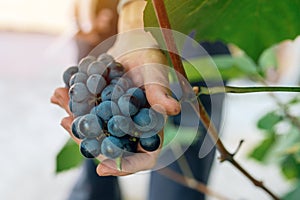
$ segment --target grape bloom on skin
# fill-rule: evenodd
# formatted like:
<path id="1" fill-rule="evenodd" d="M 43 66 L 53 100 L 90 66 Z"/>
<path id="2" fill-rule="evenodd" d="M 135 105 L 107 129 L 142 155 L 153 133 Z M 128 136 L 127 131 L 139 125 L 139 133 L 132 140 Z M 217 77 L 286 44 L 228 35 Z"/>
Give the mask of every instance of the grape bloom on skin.
<path id="1" fill-rule="evenodd" d="M 161 144 L 161 140 L 158 134 L 162 129 L 164 125 L 164 116 L 150 107 L 143 89 L 134 86 L 131 79 L 124 76 L 125 72 L 125 68 L 120 63 L 116 62 L 111 55 L 104 53 L 96 58 L 92 56 L 88 56 L 82 59 L 77 66 L 72 66 L 66 69 L 63 75 L 63 80 L 67 88 L 69 88 L 69 97 L 70 95 L 69 107 L 75 118 L 71 126 L 72 133 L 77 138 L 81 140 L 80 147 L 81 154 L 87 158 L 93 158 L 97 157 L 101 154 L 111 159 L 118 159 L 137 152 L 138 143 L 145 151 L 154 151 L 158 149 Z"/>

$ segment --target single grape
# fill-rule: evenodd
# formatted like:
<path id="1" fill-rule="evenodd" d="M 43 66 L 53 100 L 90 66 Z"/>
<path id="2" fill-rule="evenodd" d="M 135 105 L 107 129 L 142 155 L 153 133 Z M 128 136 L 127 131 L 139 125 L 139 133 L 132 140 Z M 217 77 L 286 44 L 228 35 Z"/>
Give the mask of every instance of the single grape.
<path id="1" fill-rule="evenodd" d="M 80 150 L 81 154 L 87 158 L 94 158 L 100 155 L 101 151 L 101 141 L 95 138 L 86 138 L 82 140 L 80 144 Z"/>
<path id="2" fill-rule="evenodd" d="M 82 116 L 89 113 L 92 108 L 92 104 L 91 106 L 87 101 L 79 102 L 74 102 L 74 101 L 70 99 L 69 102 L 69 106 L 70 110 L 72 113 L 74 117 Z"/>
<path id="3" fill-rule="evenodd" d="M 120 138 L 119 138 L 112 136 L 108 136 L 102 141 L 101 148 L 101 153 L 105 156 L 109 158 L 114 159 L 120 157 L 122 157 L 121 156 L 123 152 L 122 148 L 123 146 L 121 141 Z"/>
<path id="4" fill-rule="evenodd" d="M 109 100 L 113 100 L 113 101 L 118 99 L 124 94 L 124 90 L 118 85 L 113 85 L 109 84 L 111 85 L 107 85 L 103 90 L 101 94 L 101 100 L 104 101 Z"/>
<path id="5" fill-rule="evenodd" d="M 163 115 L 162 114 L 158 112 L 153 109 L 151 109 L 154 114 L 153 118 L 155 119 L 154 127 L 150 130 L 148 131 L 141 130 L 140 136 L 138 137 L 142 138 L 145 138 L 150 137 L 156 134 L 162 130 L 165 124 L 165 120 Z M 140 130 L 138 126 L 137 129 L 139 129 Z"/>
<path id="6" fill-rule="evenodd" d="M 141 137 L 139 141 L 142 148 L 147 151 L 154 151 L 158 149 L 160 145 L 160 138 L 158 134 L 156 134 L 150 137 L 142 138 Z"/>
<path id="7" fill-rule="evenodd" d="M 106 53 L 102 53 L 104 54 L 99 55 L 97 59 L 97 60 L 102 62 L 106 65 L 107 65 L 112 62 L 114 62 L 114 58 L 110 55 Z"/>
<path id="8" fill-rule="evenodd" d="M 126 116 L 132 116 L 136 114 L 139 110 L 140 106 L 140 104 L 137 98 L 129 94 L 123 94 L 118 100 L 118 105 L 122 114 Z"/>
<path id="9" fill-rule="evenodd" d="M 118 77 L 122 77 L 124 75 L 125 71 L 125 69 L 120 63 L 116 62 L 114 63 L 116 64 L 109 66 L 108 80 L 111 80 Z"/>
<path id="10" fill-rule="evenodd" d="M 96 95 L 100 93 L 104 88 L 106 85 L 106 80 L 103 78 L 104 77 L 98 74 L 93 74 L 91 75 L 90 75 L 86 82 L 86 84 L 88 91 L 92 94 Z"/>
<path id="11" fill-rule="evenodd" d="M 102 123 L 98 118 L 96 115 L 91 114 L 87 114 L 83 116 L 82 116 L 78 123 L 78 129 L 84 136 L 88 138 L 92 138 L 99 137 L 101 133 L 103 133 L 102 127 Z"/>
<path id="12" fill-rule="evenodd" d="M 114 84 L 118 85 L 123 88 L 124 91 L 128 90 L 129 88 L 133 86 L 133 84 L 131 80 L 129 78 L 125 77 L 118 77 L 113 79 L 112 79 L 110 83 L 110 84 Z"/>
<path id="13" fill-rule="evenodd" d="M 87 71 L 89 66 L 92 62 L 96 60 L 96 58 L 92 56 L 88 56 L 86 57 L 81 59 L 78 65 L 79 72 L 83 72 L 83 73 L 87 74 Z"/>
<path id="14" fill-rule="evenodd" d="M 104 62 L 99 61 L 95 61 L 93 62 L 88 66 L 87 73 L 89 76 L 93 74 L 103 75 L 101 76 L 106 77 L 108 73 L 108 72 L 107 68 Z"/>
<path id="15" fill-rule="evenodd" d="M 79 83 L 80 82 L 85 84 L 88 78 L 88 77 L 85 73 L 79 72 L 78 72 L 74 74 L 73 75 L 70 79 L 69 84 L 71 86 L 76 83 Z"/>
<path id="16" fill-rule="evenodd" d="M 71 129 L 74 136 L 79 139 L 83 139 L 85 138 L 83 134 L 78 130 L 78 123 L 81 118 L 82 117 L 76 117 L 73 121 L 71 125 Z"/>
<path id="17" fill-rule="evenodd" d="M 155 127 L 158 122 L 156 117 L 157 117 L 155 112 L 153 109 L 149 108 L 142 108 L 133 118 L 133 120 L 137 129 L 143 132 L 146 132 L 151 130 Z"/>
<path id="18" fill-rule="evenodd" d="M 147 101 L 146 96 L 143 90 L 137 87 L 134 87 L 129 89 L 125 92 L 128 94 L 132 94 L 131 95 L 136 97 L 140 103 L 140 106 L 143 107 L 147 104 Z"/>
<path id="19" fill-rule="evenodd" d="M 133 129 L 133 125 L 131 119 L 131 118 L 120 115 L 115 115 L 109 120 L 107 125 L 108 131 L 108 132 L 114 136 L 119 137 L 125 136 L 126 134 L 130 133 Z"/>
<path id="20" fill-rule="evenodd" d="M 78 67 L 76 66 L 72 66 L 68 68 L 64 71 L 63 76 L 63 80 L 66 86 L 66 87 L 70 87 L 69 83 L 72 76 L 74 74 L 78 72 Z"/>
<path id="21" fill-rule="evenodd" d="M 123 152 L 123 156 L 128 156 L 132 155 L 132 154 L 137 152 L 138 138 L 132 137 L 128 135 L 126 135 L 120 138 L 122 145 Z"/>
<path id="22" fill-rule="evenodd" d="M 90 96 L 90 94 L 85 84 L 83 83 L 75 83 L 74 86 L 73 84 L 69 90 L 69 95 L 71 99 L 75 102 L 81 102 L 89 98 Z"/>
<path id="23" fill-rule="evenodd" d="M 104 121 L 108 121 L 111 117 L 115 115 L 119 115 L 120 111 L 117 104 L 115 102 L 111 101 L 103 101 L 97 106 L 96 107 L 96 112 L 97 116 L 101 118 Z"/>

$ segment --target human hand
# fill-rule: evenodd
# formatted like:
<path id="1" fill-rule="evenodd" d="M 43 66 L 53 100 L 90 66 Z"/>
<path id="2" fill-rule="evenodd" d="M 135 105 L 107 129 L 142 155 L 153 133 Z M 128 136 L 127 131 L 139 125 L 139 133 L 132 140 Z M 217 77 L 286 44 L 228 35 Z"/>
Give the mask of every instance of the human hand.
<path id="1" fill-rule="evenodd" d="M 76 28 L 77 30 L 74 38 L 78 47 L 78 54 L 79 58 L 86 56 L 90 51 L 92 49 L 100 43 L 105 40 L 109 37 L 117 33 L 117 21 L 118 17 L 117 10 L 117 0 L 112 0 L 108 1 L 104 0 L 95 0 L 89 1 L 83 0 L 79 0 L 74 2 L 74 16 Z"/>
<path id="2" fill-rule="evenodd" d="M 155 164 L 160 151 L 160 149 L 156 151 L 152 152 L 148 152 L 144 150 L 138 145 L 137 153 L 132 156 L 122 158 L 122 171 L 118 170 L 114 161 L 107 159 L 102 156 L 98 158 L 101 162 L 97 169 L 98 174 L 103 176 L 108 175 L 113 175 L 118 176 L 125 175 L 133 173 L 144 170 L 151 169 Z M 150 81 L 148 76 L 149 84 L 145 85 L 147 97 L 150 96 L 148 99 L 151 105 L 157 107 L 157 105 L 165 110 L 169 114 L 177 114 L 176 111 L 180 109 L 177 105 L 178 104 L 175 100 L 168 96 L 168 89 L 159 83 L 163 82 L 167 82 L 166 80 L 162 80 L 166 72 L 152 71 L 148 68 L 147 73 L 153 74 L 152 78 L 157 78 Z M 135 71 L 135 77 L 139 77 L 134 80 L 134 82 L 140 85 L 141 81 L 146 80 L 143 76 L 142 70 L 140 76 L 136 76 L 136 69 L 140 70 L 138 66 L 151 60 L 152 66 L 157 62 L 161 63 L 165 62 L 165 57 L 160 51 L 156 50 L 143 50 L 120 58 L 120 61 L 124 61 L 130 74 L 131 70 Z M 74 137 L 71 131 L 71 126 L 73 118 L 68 106 L 69 97 L 68 96 L 68 88 L 57 88 L 54 93 L 51 99 L 51 102 L 58 105 L 64 109 L 70 115 L 62 120 L 61 124 L 70 134 L 73 139 L 79 144 L 80 140 Z M 160 132 L 161 139 L 163 139 L 163 132 Z M 131 62 L 131 60 L 136 60 L 136 62 Z M 158 69 L 153 67 L 152 69 L 156 70 Z M 157 77 L 153 75 L 157 73 Z M 175 107 L 171 107 L 173 103 Z M 155 81 L 160 80 L 160 82 Z"/>

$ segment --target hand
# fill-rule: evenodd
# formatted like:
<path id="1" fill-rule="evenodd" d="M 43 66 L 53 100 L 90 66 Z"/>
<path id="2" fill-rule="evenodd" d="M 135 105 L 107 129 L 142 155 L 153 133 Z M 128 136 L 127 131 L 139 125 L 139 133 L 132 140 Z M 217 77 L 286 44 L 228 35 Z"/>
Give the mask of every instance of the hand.
<path id="1" fill-rule="evenodd" d="M 121 176 L 131 174 L 136 172 L 153 168 L 160 151 L 160 149 L 153 152 L 145 152 L 139 145 L 138 152 L 132 156 L 126 157 L 122 159 L 122 171 L 117 170 L 114 160 L 107 159 L 102 156 L 99 157 L 100 163 L 97 168 L 97 173 L 102 176 L 110 175 Z M 172 98 L 168 95 L 168 89 L 162 84 L 157 84 L 163 82 L 167 83 L 166 75 L 167 71 L 158 71 L 158 68 L 153 67 L 148 69 L 146 74 L 152 74 L 151 79 L 151 83 L 145 85 L 146 94 L 148 100 L 151 105 L 158 105 L 165 110 L 167 114 L 172 115 L 176 114 L 180 111 L 180 107 L 177 101 Z M 140 85 L 142 81 L 146 80 L 144 71 L 147 66 L 142 68 L 139 76 L 136 75 L 136 70 L 145 63 L 152 63 L 152 67 L 156 63 L 165 63 L 167 58 L 158 50 L 149 49 L 147 50 L 142 50 L 131 53 L 121 57 L 118 59 L 126 68 L 129 72 L 134 71 L 135 76 L 133 76 L 134 82 Z M 74 137 L 71 131 L 71 125 L 73 118 L 69 110 L 68 103 L 69 100 L 67 88 L 57 88 L 54 93 L 51 99 L 51 102 L 58 105 L 64 109 L 70 115 L 62 119 L 61 124 L 69 133 L 72 138 L 79 144 L 81 141 Z M 161 139 L 163 139 L 163 132 L 160 132 Z M 150 83 L 149 77 L 147 79 Z"/>
<path id="2" fill-rule="evenodd" d="M 78 47 L 78 52 L 79 58 L 86 56 L 95 46 L 109 37 L 117 33 L 117 21 L 118 17 L 116 8 L 118 1 L 116 0 L 111 0 L 109 1 L 105 0 L 89 1 L 83 0 L 79 0 L 74 2 L 74 15 L 77 31 L 75 37 L 76 43 Z"/>

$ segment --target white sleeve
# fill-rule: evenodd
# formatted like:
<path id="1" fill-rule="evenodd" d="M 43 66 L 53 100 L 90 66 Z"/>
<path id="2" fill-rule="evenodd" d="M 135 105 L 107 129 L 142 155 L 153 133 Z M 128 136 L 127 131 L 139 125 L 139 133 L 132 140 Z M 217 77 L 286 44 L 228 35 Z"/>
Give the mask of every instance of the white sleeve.
<path id="1" fill-rule="evenodd" d="M 119 2 L 117 8 L 118 13 L 120 13 L 124 5 L 130 2 L 137 1 L 145 1 L 143 0 L 119 0 Z"/>

